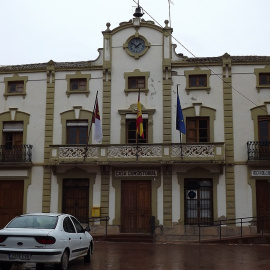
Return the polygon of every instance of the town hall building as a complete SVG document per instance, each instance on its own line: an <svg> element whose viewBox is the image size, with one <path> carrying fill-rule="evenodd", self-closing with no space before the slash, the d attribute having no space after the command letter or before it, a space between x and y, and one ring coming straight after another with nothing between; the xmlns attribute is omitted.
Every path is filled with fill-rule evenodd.
<svg viewBox="0 0 270 270"><path fill-rule="evenodd" d="M215 225L219 220L247 218L244 225L259 232L270 228L270 218L261 221L260 217L270 216L270 56L232 56L228 53L217 57L190 58L181 53L171 37L173 30L165 20L163 28L139 16L135 16L130 21L122 22L113 30L108 22L103 32L103 47L98 49L99 55L96 60L77 62L53 62L7 66L0 66L0 191L0 227L4 226L10 219L19 214L37 212L64 212L72 214L85 224L93 217L97 220L91 224L93 233L106 225L98 217L108 217L108 234L135 233L156 233L156 237L167 239L181 239L195 234L198 225ZM95 123L92 122L96 97L98 102L103 137L101 143L94 140ZM176 129L177 91L179 96L185 124L185 134ZM139 94L142 116L144 136L139 136L136 131L136 123ZM229 226L238 228L239 224Z"/></svg>

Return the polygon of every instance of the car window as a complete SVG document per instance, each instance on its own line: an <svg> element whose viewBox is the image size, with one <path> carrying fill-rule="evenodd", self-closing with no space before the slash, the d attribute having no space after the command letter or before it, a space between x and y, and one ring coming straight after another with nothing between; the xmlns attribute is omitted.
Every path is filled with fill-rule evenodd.
<svg viewBox="0 0 270 270"><path fill-rule="evenodd" d="M54 216L34 215L29 215L25 216L19 216L12 220L7 226L7 228L22 228L47 229L54 229L57 223L58 217Z"/></svg>
<svg viewBox="0 0 270 270"><path fill-rule="evenodd" d="M76 232L74 226L69 217L66 217L63 222L63 227L65 232L70 233L74 233Z"/></svg>
<svg viewBox="0 0 270 270"><path fill-rule="evenodd" d="M71 217L72 220L75 226L78 233L84 233L85 231L81 225L78 220L73 217Z"/></svg>

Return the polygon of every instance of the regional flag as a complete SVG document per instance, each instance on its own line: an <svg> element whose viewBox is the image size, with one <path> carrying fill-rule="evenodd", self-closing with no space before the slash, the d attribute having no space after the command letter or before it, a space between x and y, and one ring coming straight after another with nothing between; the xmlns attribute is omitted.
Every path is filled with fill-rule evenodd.
<svg viewBox="0 0 270 270"><path fill-rule="evenodd" d="M143 123L141 107L140 100L140 92L139 90L138 98L137 111L136 128L136 132L140 137L144 138Z"/></svg>
<svg viewBox="0 0 270 270"><path fill-rule="evenodd" d="M96 104L93 118L93 122L95 125L94 139L95 141L100 143L101 142L103 137L101 123L99 109L98 103L98 99L96 99Z"/></svg>
<svg viewBox="0 0 270 270"><path fill-rule="evenodd" d="M181 133L185 134L186 132L185 124L183 115L180 103L179 95L178 94L178 89L177 91L177 105L176 122L176 129L180 131Z"/></svg>

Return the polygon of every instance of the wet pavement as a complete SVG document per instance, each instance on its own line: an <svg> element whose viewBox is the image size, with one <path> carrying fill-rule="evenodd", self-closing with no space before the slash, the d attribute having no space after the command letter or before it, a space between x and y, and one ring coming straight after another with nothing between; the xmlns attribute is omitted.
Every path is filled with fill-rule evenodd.
<svg viewBox="0 0 270 270"><path fill-rule="evenodd" d="M102 242L95 242L95 248L91 263L84 263L82 258L70 263L68 270L118 270L141 269L170 270L175 269L188 270L192 269L209 270L241 270L270 269L270 245L235 245L213 244L172 244L156 243L152 244L142 243L124 243ZM35 269L35 264L27 264L24 266L14 266L12 270L22 269L26 270ZM44 269L53 269L53 267L49 266Z"/></svg>

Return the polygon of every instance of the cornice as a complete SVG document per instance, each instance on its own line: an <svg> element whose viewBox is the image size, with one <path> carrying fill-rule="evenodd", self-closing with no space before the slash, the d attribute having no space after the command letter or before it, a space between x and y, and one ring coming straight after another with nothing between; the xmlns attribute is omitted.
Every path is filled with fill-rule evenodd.
<svg viewBox="0 0 270 270"><path fill-rule="evenodd" d="M20 65L0 66L0 74L7 73L16 72L44 72L49 65L54 68L54 70L62 71L63 70L83 70L87 69L92 70L102 70L102 65L94 65L92 61L69 62L55 62L49 61L51 62L45 63L26 64Z"/></svg>

